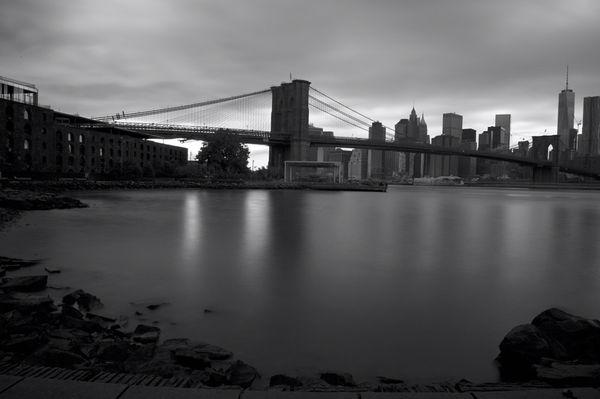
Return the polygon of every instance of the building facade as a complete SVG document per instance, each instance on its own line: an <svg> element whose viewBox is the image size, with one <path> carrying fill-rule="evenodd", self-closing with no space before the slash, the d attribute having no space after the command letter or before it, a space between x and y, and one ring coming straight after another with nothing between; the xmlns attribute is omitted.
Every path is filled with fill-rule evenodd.
<svg viewBox="0 0 600 399"><path fill-rule="evenodd" d="M446 135L451 136L458 140L460 142L462 134L463 124L463 116L455 113L444 113L443 116L442 135Z"/></svg>
<svg viewBox="0 0 600 399"><path fill-rule="evenodd" d="M503 149L510 149L511 121L511 114L496 114L495 117L495 127L500 127L504 130L502 144Z"/></svg>
<svg viewBox="0 0 600 399"><path fill-rule="evenodd" d="M0 172L4 176L61 176L84 177L118 174L134 169L151 170L153 174L187 163L188 152L186 148L162 144L147 140L144 136L106 125L100 125L96 128L76 127L85 125L89 126L94 122L77 116L54 111L37 105L37 92L21 93L17 96L7 90L8 82L3 82L0 104Z"/></svg>
<svg viewBox="0 0 600 399"><path fill-rule="evenodd" d="M582 133L580 154L585 155L600 155L600 96L596 96L592 97L584 97L584 103Z"/></svg>

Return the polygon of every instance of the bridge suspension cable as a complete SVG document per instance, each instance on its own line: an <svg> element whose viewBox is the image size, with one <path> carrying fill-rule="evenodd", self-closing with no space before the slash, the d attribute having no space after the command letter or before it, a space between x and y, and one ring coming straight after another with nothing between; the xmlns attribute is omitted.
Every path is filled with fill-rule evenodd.
<svg viewBox="0 0 600 399"><path fill-rule="evenodd" d="M216 99L200 102L185 105L162 108L144 111L111 115L94 118L93 119L100 121L110 121L116 118L119 119L129 119L138 118L180 111L207 106L215 104L218 104L254 96L266 93L270 93L270 89L264 89L266 90L255 91L255 92L232 96L224 98Z"/></svg>

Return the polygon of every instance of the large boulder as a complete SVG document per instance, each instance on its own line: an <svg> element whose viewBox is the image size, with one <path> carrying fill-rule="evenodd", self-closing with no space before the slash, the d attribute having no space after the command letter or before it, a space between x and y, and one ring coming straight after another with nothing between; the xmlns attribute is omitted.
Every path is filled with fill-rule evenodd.
<svg viewBox="0 0 600 399"><path fill-rule="evenodd" d="M541 313L533 319L532 324L540 330L545 336L554 341L565 350L564 354L565 359L596 362L600 362L600 322L597 320L586 319L582 317L576 316L555 308L551 308ZM552 356L555 358L561 358L558 356Z"/></svg>
<svg viewBox="0 0 600 399"><path fill-rule="evenodd" d="M199 354L207 356L210 360L225 360L230 358L234 355L232 352L220 347L213 345L205 343L201 343L194 346L190 349Z"/></svg>
<svg viewBox="0 0 600 399"><path fill-rule="evenodd" d="M518 380L541 379L550 381L585 380L590 381L595 379L594 375L580 378L576 374L590 373L589 365L600 364L600 322L573 315L555 308L551 308L541 313L534 318L531 324L523 324L512 329L504 338L500 344L500 353L497 359L502 378L506 380Z"/></svg>

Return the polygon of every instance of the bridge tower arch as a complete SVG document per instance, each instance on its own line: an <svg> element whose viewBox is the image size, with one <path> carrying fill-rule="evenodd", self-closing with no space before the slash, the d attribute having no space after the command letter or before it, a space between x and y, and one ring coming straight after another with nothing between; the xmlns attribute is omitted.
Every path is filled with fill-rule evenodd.
<svg viewBox="0 0 600 399"><path fill-rule="evenodd" d="M533 141L530 152L532 159L539 161L551 161L554 166L537 166L533 167L533 181L537 183L554 183L558 182L559 175L558 170L559 155L561 150L560 143L560 137L557 135L546 135L542 136L536 136L532 137Z"/></svg>
<svg viewBox="0 0 600 399"><path fill-rule="evenodd" d="M304 161L308 159L308 153L310 145L309 134L309 95L310 81L296 79L291 82L283 83L279 86L271 86L272 98L271 127L271 133L289 136L289 145L274 145L270 146L269 155L269 166L283 172L283 168L285 160Z"/></svg>

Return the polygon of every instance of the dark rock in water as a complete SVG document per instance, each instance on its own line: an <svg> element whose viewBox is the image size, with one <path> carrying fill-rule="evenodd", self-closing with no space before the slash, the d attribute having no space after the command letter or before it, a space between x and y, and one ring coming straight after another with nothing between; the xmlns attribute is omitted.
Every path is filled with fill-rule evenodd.
<svg viewBox="0 0 600 399"><path fill-rule="evenodd" d="M66 328L71 328L81 330L87 332L87 333L100 332L104 330L101 325L95 322L71 317L63 315L60 321L61 325Z"/></svg>
<svg viewBox="0 0 600 399"><path fill-rule="evenodd" d="M137 311L135 311L135 315L138 316L144 315L140 312L138 311Z"/></svg>
<svg viewBox="0 0 600 399"><path fill-rule="evenodd" d="M57 269L52 269L45 267L47 268L44 268L47 273L52 274L57 274L61 273L61 270Z"/></svg>
<svg viewBox="0 0 600 399"><path fill-rule="evenodd" d="M174 351L178 349L189 349L191 345L189 339L183 338L176 338L172 339L168 339L163 342L160 347L162 349L169 351Z"/></svg>
<svg viewBox="0 0 600 399"><path fill-rule="evenodd" d="M259 374L256 369L240 360L239 360L234 363L227 369L225 373L227 377L227 383L230 385L236 385L241 387L245 389L249 387L255 379L259 377Z"/></svg>
<svg viewBox="0 0 600 399"><path fill-rule="evenodd" d="M5 350L11 352L22 354L28 354L33 352L36 350L46 342L47 338L41 334L33 333L34 334L22 335L15 335L11 336L8 340L2 343L1 347Z"/></svg>
<svg viewBox="0 0 600 399"><path fill-rule="evenodd" d="M0 312L7 312L13 310L17 310L22 313L39 312L51 312L56 310L53 300L47 296L39 296L27 294L21 294L15 293L8 295L0 295Z"/></svg>
<svg viewBox="0 0 600 399"><path fill-rule="evenodd" d="M97 323L103 326L108 326L116 322L116 319L100 315L93 313L88 312L85 317L89 320ZM115 324L116 328L120 328L119 324ZM112 328L114 326L111 326L111 330Z"/></svg>
<svg viewBox="0 0 600 399"><path fill-rule="evenodd" d="M165 305L169 304L165 302L157 304L151 304L146 306L147 309L151 310L155 310L164 305Z"/></svg>
<svg viewBox="0 0 600 399"><path fill-rule="evenodd" d="M536 366L536 374L539 379L552 384L563 386L567 385L574 386L598 386L600 383L600 364L579 364L554 362L546 366Z"/></svg>
<svg viewBox="0 0 600 399"><path fill-rule="evenodd" d="M133 340L137 342L144 343L156 343L160 336L160 328L153 326L149 326L140 324L135 328L133 335Z"/></svg>
<svg viewBox="0 0 600 399"><path fill-rule="evenodd" d="M385 384L404 384L404 381L400 379L384 377L385 376L378 376L377 378L380 383Z"/></svg>
<svg viewBox="0 0 600 399"><path fill-rule="evenodd" d="M90 312L89 311L102 307L103 305L99 298L93 295L82 290L77 290L73 292L64 296L62 301L66 304L73 306L76 302L80 309Z"/></svg>
<svg viewBox="0 0 600 399"><path fill-rule="evenodd" d="M173 351L174 359L182 366L198 370L203 370L211 365L211 362L207 355L198 353L188 348L181 348Z"/></svg>
<svg viewBox="0 0 600 399"><path fill-rule="evenodd" d="M42 352L41 357L41 363L46 366L54 367L58 367L71 368L76 365L82 364L87 362L87 359L80 355L74 352L70 351L53 348L46 350Z"/></svg>
<svg viewBox="0 0 600 399"><path fill-rule="evenodd" d="M295 378L282 374L277 374L272 376L271 377L269 383L270 388L271 387L281 385L283 385L291 387L298 387L303 385L301 381Z"/></svg>
<svg viewBox="0 0 600 399"><path fill-rule="evenodd" d="M352 375L348 373L339 374L337 373L329 372L327 373L322 373L320 376L321 379L331 385L342 386L348 386L352 387L357 386L353 379Z"/></svg>
<svg viewBox="0 0 600 399"><path fill-rule="evenodd" d="M204 385L211 387L218 387L226 383L227 383L227 377L225 373L219 370L214 370L216 369L209 368L202 373L200 380Z"/></svg>
<svg viewBox="0 0 600 399"><path fill-rule="evenodd" d="M32 292L45 290L47 283L47 275L42 276L28 276L14 277L10 279L6 282L0 285L0 289L7 291Z"/></svg>
<svg viewBox="0 0 600 399"><path fill-rule="evenodd" d="M541 313L533 319L532 324L538 328L542 333L555 343L556 346L560 345L561 351L564 347L564 353L560 354L566 359L576 359L588 361L600 362L600 322L597 320L586 319L582 317L576 316L555 308L551 308ZM555 354L554 358L562 358Z"/></svg>
<svg viewBox="0 0 600 399"><path fill-rule="evenodd" d="M66 316L78 319L83 319L83 314L77 309L69 305L64 304L62 307L61 313Z"/></svg>
<svg viewBox="0 0 600 399"><path fill-rule="evenodd" d="M201 343L190 349L201 355L206 355L209 359L214 360L225 360L230 358L234 355L232 352L220 347L211 344Z"/></svg>
<svg viewBox="0 0 600 399"><path fill-rule="evenodd" d="M25 260L13 258L4 257L0 257L0 267L5 270L11 271L20 269L20 268L33 266L38 264L40 262L37 260Z"/></svg>
<svg viewBox="0 0 600 399"><path fill-rule="evenodd" d="M600 322L573 315L553 307L541 313L533 319L532 324L521 325L514 328L505 336L500 345L500 354L497 359L502 379L519 381L535 379L541 379L552 382L579 381L592 381L596 378L594 365L600 367Z"/></svg>

